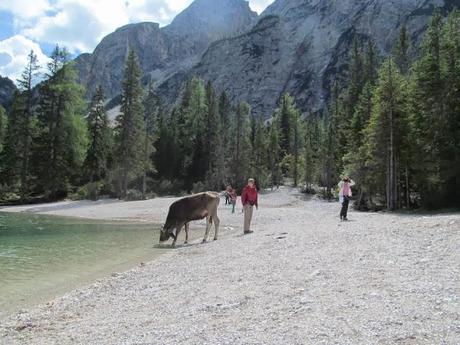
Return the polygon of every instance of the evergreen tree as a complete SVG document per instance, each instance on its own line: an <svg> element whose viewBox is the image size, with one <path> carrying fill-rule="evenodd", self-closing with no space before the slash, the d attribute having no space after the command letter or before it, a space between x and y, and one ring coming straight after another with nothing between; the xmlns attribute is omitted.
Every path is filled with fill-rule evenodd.
<svg viewBox="0 0 460 345"><path fill-rule="evenodd" d="M24 99L19 91L16 91L14 95L8 118L1 156L2 167L1 168L1 180L2 184L8 185L12 192L20 192L20 180L22 165L23 144L25 143L21 140L21 135L23 127L23 115L25 106Z"/></svg>
<svg viewBox="0 0 460 345"><path fill-rule="evenodd" d="M84 161L88 142L86 124L83 117L85 106L83 98L83 89L76 81L76 74L73 63L68 61L68 52L56 46L51 57L51 61L48 66L47 80L40 86L39 123L39 136L36 141L34 158L36 159L34 166L39 176L38 185L39 189L51 198L66 196L72 184L81 174L81 167Z"/></svg>
<svg viewBox="0 0 460 345"><path fill-rule="evenodd" d="M0 104L0 156L3 151L4 145L6 139L6 135L8 120L5 109Z"/></svg>
<svg viewBox="0 0 460 345"><path fill-rule="evenodd" d="M307 192L312 190L313 185L316 166L314 158L314 153L313 132L311 128L311 125L307 123L305 132L304 149L304 181Z"/></svg>
<svg viewBox="0 0 460 345"><path fill-rule="evenodd" d="M445 122L445 111L443 101L445 97L441 71L441 48L442 18L439 13L435 13L431 20L429 27L422 43L422 54L420 59L415 63L411 91L414 128L415 147L417 147L414 163L415 178L418 190L421 192L421 196L427 206L434 205L442 203L441 192L442 186L440 154L443 144L440 140L443 136L443 130Z"/></svg>
<svg viewBox="0 0 460 345"><path fill-rule="evenodd" d="M225 183L226 176L225 161L225 147L223 141L224 136L223 133L221 114L218 106L219 102L216 95L211 82L208 82L206 86L206 109L207 107L206 126L205 131L207 132L205 146L207 148L209 161L208 162L208 168L206 174L206 181L205 185L212 190L220 190Z"/></svg>
<svg viewBox="0 0 460 345"><path fill-rule="evenodd" d="M116 137L116 147L117 161L120 177L120 197L124 199L127 197L128 184L133 179L139 176L142 171L143 165L144 139L145 133L143 99L143 92L141 84L141 73L137 57L134 51L130 49L126 62L123 84L122 85L122 98L121 113L117 116Z"/></svg>
<svg viewBox="0 0 460 345"><path fill-rule="evenodd" d="M84 165L87 177L90 182L100 181L106 178L109 168L109 161L112 148L112 135L105 107L105 98L103 90L101 86L98 86L92 99L89 112L87 119L89 139L89 147Z"/></svg>
<svg viewBox="0 0 460 345"><path fill-rule="evenodd" d="M280 165L281 159L281 150L279 142L279 130L276 122L273 122L270 126L269 132L268 149L268 162L270 174L270 185L273 191L274 185L278 188L281 182L281 178L282 174Z"/></svg>
<svg viewBox="0 0 460 345"><path fill-rule="evenodd" d="M232 106L228 96L224 90L220 95L219 100L219 107L218 105L221 120L223 135L223 143L226 148L229 141L231 124L232 110Z"/></svg>
<svg viewBox="0 0 460 345"><path fill-rule="evenodd" d="M158 175L162 179L166 179L168 182L179 178L182 165L181 149L179 139L179 111L174 107L169 116L165 116L165 113L161 113L158 119L156 130L156 137L159 139L155 141L155 147L154 160Z"/></svg>
<svg viewBox="0 0 460 345"><path fill-rule="evenodd" d="M144 140L142 156L142 198L145 199L147 195L147 174L156 172L153 162L154 154L155 154L156 128L158 125L161 109L161 101L154 83L150 81L144 101L144 127L145 131L144 136Z"/></svg>
<svg viewBox="0 0 460 345"><path fill-rule="evenodd" d="M443 30L441 42L441 54L442 72L444 83L444 101L445 117L442 121L440 131L440 150L439 154L440 164L440 174L443 185L442 190L444 205L459 205L460 195L460 34L460 12L456 8L449 16Z"/></svg>
<svg viewBox="0 0 460 345"><path fill-rule="evenodd" d="M180 141L182 168L182 177L185 183L185 190L191 191L194 183L205 181L206 172L209 166L209 158L205 144L207 135L205 114L207 113L206 98L206 92L202 80L197 78L193 78L188 81L187 80L179 109L179 120L178 137Z"/></svg>
<svg viewBox="0 0 460 345"><path fill-rule="evenodd" d="M279 107L276 112L276 116L278 120L280 131L280 143L282 157L292 153L292 144L294 128L294 119L293 119L295 111L294 101L292 97L288 94L284 94L281 99L281 103Z"/></svg>
<svg viewBox="0 0 460 345"><path fill-rule="evenodd" d="M231 151L232 155L231 166L231 171L230 173L233 181L233 185L239 188L243 187L250 172L251 151L252 152L250 137L250 115L251 111L250 107L247 103L241 102L237 107L232 126Z"/></svg>
<svg viewBox="0 0 460 345"><path fill-rule="evenodd" d="M375 185L380 185L381 181L385 181L385 190L387 209L394 210L400 207L400 193L398 189L398 179L404 158L404 151L408 144L406 136L409 124L407 104L406 83L404 79L400 74L392 58L384 63L380 71L379 80L374 94L372 115L367 128L366 146L368 150L369 164L372 169L371 173L375 181Z"/></svg>
<svg viewBox="0 0 460 345"><path fill-rule="evenodd" d="M400 71L403 75L407 75L409 71L410 63L409 55L410 43L410 39L409 34L405 25L403 25L400 30L400 33L394 49L393 55L395 59L395 63L396 63Z"/></svg>
<svg viewBox="0 0 460 345"><path fill-rule="evenodd" d="M258 186L262 187L266 185L267 179L267 169L266 165L267 159L267 149L268 145L266 137L266 129L263 120L262 116L256 116L258 117L253 117L255 120L252 149L252 156L251 154L252 162L252 175L257 182Z"/></svg>
<svg viewBox="0 0 460 345"><path fill-rule="evenodd" d="M31 152L32 136L33 128L32 130L31 125L36 122L32 119L35 115L33 112L33 87L38 76L40 68L37 57L32 50L28 56L28 61L24 71L18 81L19 87L23 94L25 101L25 105L20 134L20 139L23 143L23 151L21 154L21 162L22 164L20 176L21 182L21 197L24 201L29 192L29 165Z"/></svg>

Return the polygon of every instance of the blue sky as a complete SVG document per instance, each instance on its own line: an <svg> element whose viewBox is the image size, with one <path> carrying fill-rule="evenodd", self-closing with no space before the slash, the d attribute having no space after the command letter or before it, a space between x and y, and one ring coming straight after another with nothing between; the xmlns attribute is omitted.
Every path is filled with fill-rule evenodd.
<svg viewBox="0 0 460 345"><path fill-rule="evenodd" d="M56 43L69 49L72 54L76 55L82 52L91 52L104 36L125 24L146 21L158 22L163 26L169 24L176 14L188 6L194 0L0 0L0 75L9 77L14 80L19 76L26 63L28 54L32 48L37 55L41 65L45 66L48 60L48 56ZM259 13L275 0L248 0L251 8Z"/></svg>

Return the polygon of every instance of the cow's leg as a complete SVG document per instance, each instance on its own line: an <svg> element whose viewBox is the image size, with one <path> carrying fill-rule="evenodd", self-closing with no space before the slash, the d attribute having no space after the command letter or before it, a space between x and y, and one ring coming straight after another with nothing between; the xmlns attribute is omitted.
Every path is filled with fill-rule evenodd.
<svg viewBox="0 0 460 345"><path fill-rule="evenodd" d="M215 231L214 241L218 239L218 235L219 229L220 220L217 215L217 209L216 209L212 217L214 221Z"/></svg>
<svg viewBox="0 0 460 345"><path fill-rule="evenodd" d="M203 241L204 244L207 240L207 239L211 225L212 225L211 220L212 219L211 216L207 216L206 219L206 229Z"/></svg>
<svg viewBox="0 0 460 345"><path fill-rule="evenodd" d="M184 244L187 244L188 243L189 235L189 223L185 223L185 240Z"/></svg>
<svg viewBox="0 0 460 345"><path fill-rule="evenodd" d="M175 235L172 245L172 247L175 247L177 240L179 236L179 234L181 230L184 225L183 223L181 224L177 224L175 229L176 231L175 230Z"/></svg>

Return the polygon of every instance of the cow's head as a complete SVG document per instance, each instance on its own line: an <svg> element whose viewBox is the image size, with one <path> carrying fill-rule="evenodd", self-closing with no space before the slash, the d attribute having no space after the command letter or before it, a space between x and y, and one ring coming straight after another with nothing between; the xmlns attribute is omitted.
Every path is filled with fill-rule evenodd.
<svg viewBox="0 0 460 345"><path fill-rule="evenodd" d="M160 233L159 243L163 242L168 241L171 237L175 239L176 236L175 231L176 231L175 227L175 223L167 220Z"/></svg>

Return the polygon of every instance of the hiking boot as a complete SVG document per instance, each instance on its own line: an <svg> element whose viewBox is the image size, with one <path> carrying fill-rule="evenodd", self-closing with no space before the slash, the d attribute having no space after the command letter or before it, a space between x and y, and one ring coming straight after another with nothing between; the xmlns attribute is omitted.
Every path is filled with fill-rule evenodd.
<svg viewBox="0 0 460 345"><path fill-rule="evenodd" d="M244 231L244 234L250 234L254 232L251 230L246 230L248 231Z"/></svg>

